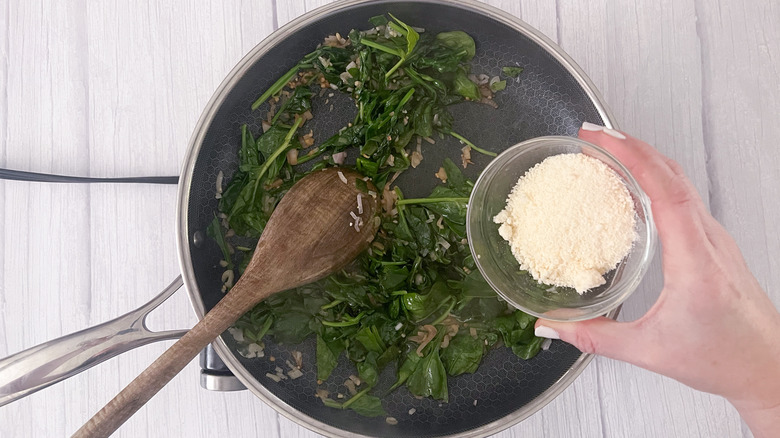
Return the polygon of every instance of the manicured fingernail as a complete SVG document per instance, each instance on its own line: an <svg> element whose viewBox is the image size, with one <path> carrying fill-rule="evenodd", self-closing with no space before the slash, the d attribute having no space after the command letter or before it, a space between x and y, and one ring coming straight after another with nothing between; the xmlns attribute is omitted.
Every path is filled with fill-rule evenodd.
<svg viewBox="0 0 780 438"><path fill-rule="evenodd" d="M560 339L558 332L553 329L549 327L539 325L535 329L535 336L539 337L551 339Z"/></svg>
<svg viewBox="0 0 780 438"><path fill-rule="evenodd" d="M585 121L587 122L583 122L581 129L585 131L597 132L601 131L605 129L603 126L598 125Z"/></svg>
<svg viewBox="0 0 780 438"><path fill-rule="evenodd" d="M613 129L608 128L604 128L603 131L604 133L613 137L621 140L625 140L627 138L621 133Z"/></svg>

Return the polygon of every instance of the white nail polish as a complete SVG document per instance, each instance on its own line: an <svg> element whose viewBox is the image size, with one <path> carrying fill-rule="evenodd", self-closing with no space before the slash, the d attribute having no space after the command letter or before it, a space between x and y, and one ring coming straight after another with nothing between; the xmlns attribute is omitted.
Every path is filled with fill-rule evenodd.
<svg viewBox="0 0 780 438"><path fill-rule="evenodd" d="M558 332L553 329L549 327L543 326L537 326L535 329L535 336L550 339L560 339Z"/></svg>
<svg viewBox="0 0 780 438"><path fill-rule="evenodd" d="M603 126L598 125L585 121L587 122L583 122L581 129L585 131L597 132L601 131L605 129Z"/></svg>
<svg viewBox="0 0 780 438"><path fill-rule="evenodd" d="M604 128L603 131L604 133L613 137L621 140L625 140L626 138L623 134L618 131L608 128Z"/></svg>

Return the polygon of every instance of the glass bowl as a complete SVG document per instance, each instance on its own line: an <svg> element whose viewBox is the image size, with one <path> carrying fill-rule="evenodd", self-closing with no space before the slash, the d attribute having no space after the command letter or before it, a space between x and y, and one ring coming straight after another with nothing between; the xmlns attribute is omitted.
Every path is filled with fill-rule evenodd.
<svg viewBox="0 0 780 438"><path fill-rule="evenodd" d="M510 147L491 161L478 178L471 195L467 215L467 234L471 252L478 268L491 287L504 299L518 309L541 318L559 321L575 321L588 319L603 315L620 305L637 287L648 268L654 253L657 238L650 205L650 201L628 170L617 159L600 147L573 137L549 136L532 139ZM550 156L567 153L584 153L603 162L613 169L625 184L634 202L636 218L636 230L637 238L628 256L621 261L615 269L605 274L606 283L580 295L574 289L550 286L538 283L529 273L520 269L520 265L511 252L509 244L498 234L499 225L493 222L493 217L505 208L507 198L519 178L535 165Z"/></svg>

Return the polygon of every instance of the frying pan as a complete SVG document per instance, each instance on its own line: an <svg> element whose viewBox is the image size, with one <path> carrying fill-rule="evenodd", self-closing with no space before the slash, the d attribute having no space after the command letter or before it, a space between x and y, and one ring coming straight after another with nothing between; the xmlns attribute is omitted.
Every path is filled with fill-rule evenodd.
<svg viewBox="0 0 780 438"><path fill-rule="evenodd" d="M199 319L221 299L221 253L216 243L205 237L205 229L218 211L214 184L220 170L228 181L237 169L240 126L247 123L253 132L259 132L268 107L252 112L249 106L267 88L329 34L370 27L368 18L389 12L404 21L429 32L463 30L475 38L477 49L472 72L498 75L502 66L522 66L525 71L494 98L500 108L466 102L451 107L457 131L483 148L497 152L529 138L546 135L575 135L583 120L615 128L612 117L589 79L559 47L523 22L489 6L469 0L374 1L350 0L313 10L275 32L244 57L221 84L206 107L193 133L180 178L177 212L177 242L182 278L173 282L162 294L141 308L108 323L34 347L0 361L0 406L43 388L131 348L151 342L182 336L180 331L152 333L143 325L146 314L172 294L183 282ZM567 387L593 358L564 343L558 341L529 361L520 360L506 347L491 350L475 373L448 378L450 399L447 404L427 398L418 400L402 387L383 398L384 407L399 424L389 425L384 417L364 418L351 411L326 408L316 396L315 344L312 338L297 346L279 345L266 338L264 358L243 358L233 337L224 333L213 345L227 366L252 392L283 415L323 435L394 436L486 436L517 423L541 408ZM401 175L395 183L410 197L427 196L437 182L433 175L446 157L459 161L461 144L446 137L424 148L422 165ZM346 96L333 96L328 104L317 98L313 103L314 119L307 123L319 145L354 117L354 106ZM275 383L265 375L277 367L267 357L290 358L292 349L302 352L304 377ZM333 393L343 391L339 384L355 372L345 357L323 387ZM474 164L465 171L473 180L488 160L473 153ZM395 378L390 366L381 376L378 388L387 388Z"/></svg>

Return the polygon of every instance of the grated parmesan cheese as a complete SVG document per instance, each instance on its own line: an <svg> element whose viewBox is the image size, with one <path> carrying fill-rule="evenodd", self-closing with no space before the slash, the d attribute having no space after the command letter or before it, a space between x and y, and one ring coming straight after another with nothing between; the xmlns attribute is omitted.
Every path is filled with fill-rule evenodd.
<svg viewBox="0 0 780 438"><path fill-rule="evenodd" d="M520 178L508 197L506 208L494 217L494 222L500 224L499 234L510 243L512 252L523 270L527 270L539 282L555 286L572 287L580 294L605 283L604 274L613 269L630 251L636 237L635 224L636 220L632 200L627 188L616 173L600 160L581 154L563 154L549 157L529 170Z"/></svg>

